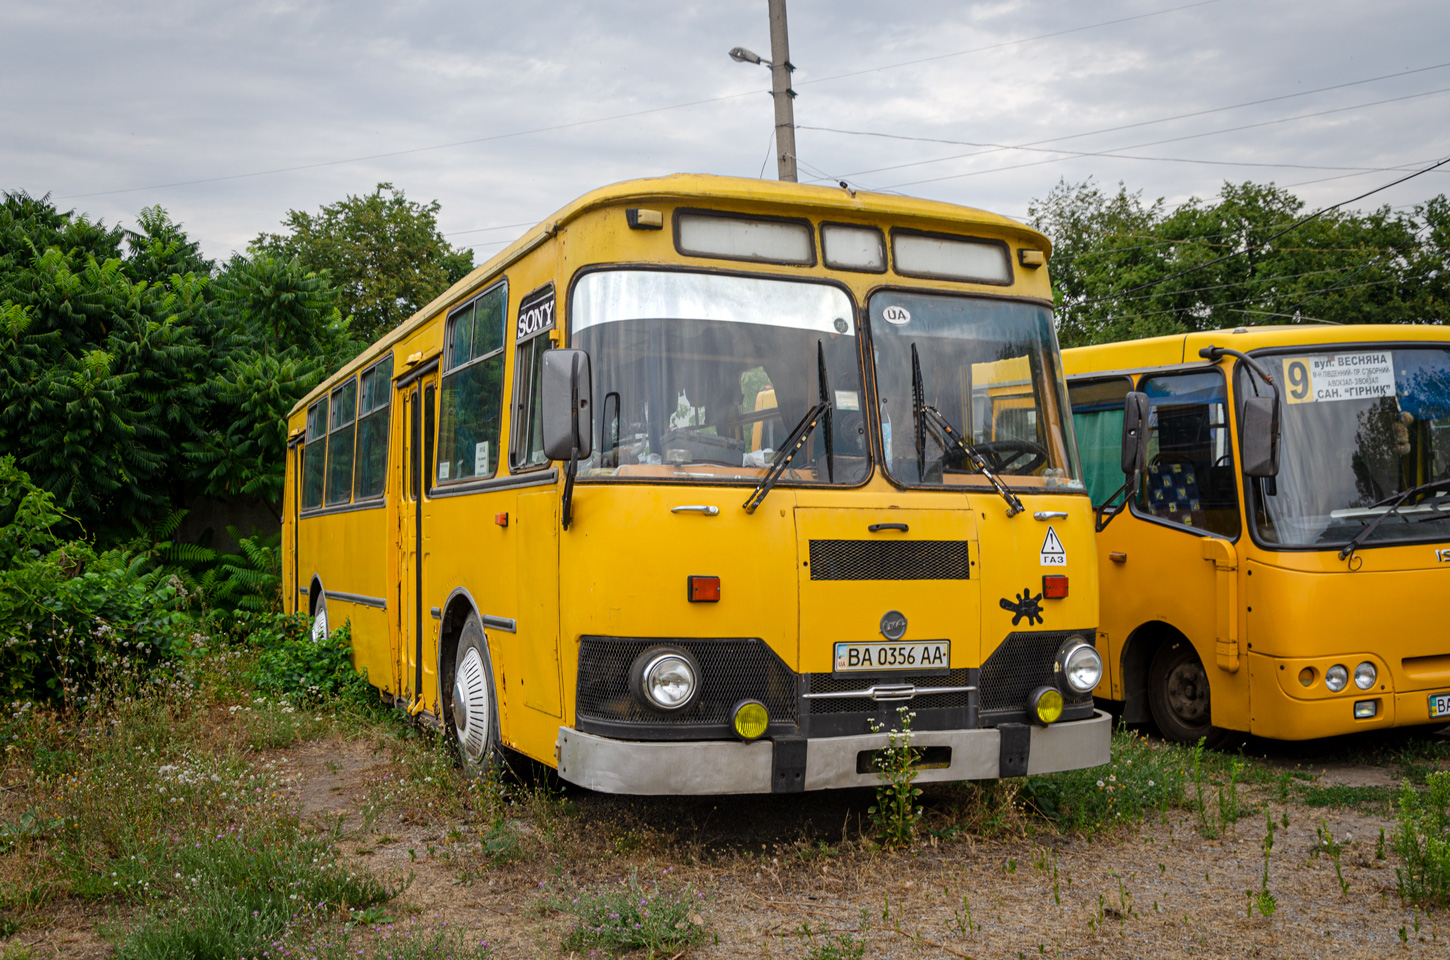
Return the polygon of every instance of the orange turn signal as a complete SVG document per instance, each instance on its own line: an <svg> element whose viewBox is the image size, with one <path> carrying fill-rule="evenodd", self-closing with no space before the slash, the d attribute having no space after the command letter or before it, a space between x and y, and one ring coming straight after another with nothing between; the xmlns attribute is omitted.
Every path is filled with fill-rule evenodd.
<svg viewBox="0 0 1450 960"><path fill-rule="evenodd" d="M719 576L689 576L687 580L688 590L688 601L693 602L718 602L720 598L721 585Z"/></svg>
<svg viewBox="0 0 1450 960"><path fill-rule="evenodd" d="M1059 599L1066 598L1069 593L1069 586L1068 577L1064 575L1044 575L1042 579L1043 587L1043 597L1049 599Z"/></svg>

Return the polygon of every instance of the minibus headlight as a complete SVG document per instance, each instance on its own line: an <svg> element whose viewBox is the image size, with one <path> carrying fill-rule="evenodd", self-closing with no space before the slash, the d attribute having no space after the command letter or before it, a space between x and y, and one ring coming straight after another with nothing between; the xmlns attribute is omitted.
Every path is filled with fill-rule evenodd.
<svg viewBox="0 0 1450 960"><path fill-rule="evenodd" d="M1377 671L1373 663L1367 661L1359 664L1356 668L1354 674L1355 685L1362 690L1369 690L1375 685L1377 678Z"/></svg>
<svg viewBox="0 0 1450 960"><path fill-rule="evenodd" d="M769 718L767 708L757 700L745 700L736 705L732 711L732 725L735 732L742 740L751 741L763 736L768 728Z"/></svg>
<svg viewBox="0 0 1450 960"><path fill-rule="evenodd" d="M675 712L689 707L698 697L700 672L694 657L684 650L666 647L657 647L644 651L634 662L630 671L630 687L637 699L646 706L658 711Z"/></svg>
<svg viewBox="0 0 1450 960"><path fill-rule="evenodd" d="M1056 721L1062 716L1063 708L1063 698L1061 692L1053 687L1043 686L1034 690L1029 699L1029 711L1032 719L1042 724L1047 725Z"/></svg>
<svg viewBox="0 0 1450 960"><path fill-rule="evenodd" d="M1060 650L1056 663L1057 671L1066 690L1078 694L1088 693L1097 686L1102 677L1103 663L1101 656L1095 648L1080 637L1075 636L1068 639Z"/></svg>
<svg viewBox="0 0 1450 960"><path fill-rule="evenodd" d="M1325 685L1332 692L1340 692L1346 687L1349 677L1347 668L1341 664L1335 664L1327 669L1325 673Z"/></svg>

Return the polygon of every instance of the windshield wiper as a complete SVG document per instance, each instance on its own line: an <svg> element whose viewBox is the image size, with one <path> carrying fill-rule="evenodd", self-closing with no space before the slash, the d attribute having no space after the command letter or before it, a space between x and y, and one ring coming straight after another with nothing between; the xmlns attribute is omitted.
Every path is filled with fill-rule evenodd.
<svg viewBox="0 0 1450 960"><path fill-rule="evenodd" d="M1019 498L1009 490L987 463L984 456L933 406L926 403L917 347L914 341L911 346L912 361L913 411L919 478L925 473L925 431L929 425L942 441L943 451L952 446L965 455L972 464L991 484L1007 503L1009 518L1025 510Z"/></svg>
<svg viewBox="0 0 1450 960"><path fill-rule="evenodd" d="M1386 510L1365 527L1339 551L1339 559L1344 560L1351 556L1354 552L1385 519L1397 513L1406 501L1414 495L1445 487L1450 487L1450 478L1443 478L1418 485L1392 497L1373 503L1371 507L1388 506Z"/></svg>
<svg viewBox="0 0 1450 960"><path fill-rule="evenodd" d="M795 455L809 440L818 424L825 422L825 447L828 481L832 483L834 479L832 413L833 408L826 369L822 342L818 338L818 403L811 407L793 429L786 441L775 454L764 477L743 505L748 514L752 514L775 484Z"/></svg>

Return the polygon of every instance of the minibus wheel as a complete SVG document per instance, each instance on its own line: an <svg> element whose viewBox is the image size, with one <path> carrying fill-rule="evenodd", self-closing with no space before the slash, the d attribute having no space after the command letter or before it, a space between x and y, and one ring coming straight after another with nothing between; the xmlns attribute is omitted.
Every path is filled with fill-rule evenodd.
<svg viewBox="0 0 1450 960"><path fill-rule="evenodd" d="M314 614L311 629L311 639L315 642L325 641L329 635L329 625L325 594L319 592L314 609Z"/></svg>
<svg viewBox="0 0 1450 960"><path fill-rule="evenodd" d="M477 614L470 613L461 630L455 655L453 674L453 687L449 694L448 728L465 769L472 773L482 774L500 761L500 746L498 712L491 663L485 634Z"/></svg>
<svg viewBox="0 0 1450 960"><path fill-rule="evenodd" d="M1160 732L1166 739L1178 742L1193 742L1212 735L1209 680L1201 661L1191 643L1182 637L1164 643L1158 647L1148 670L1148 696L1150 711Z"/></svg>

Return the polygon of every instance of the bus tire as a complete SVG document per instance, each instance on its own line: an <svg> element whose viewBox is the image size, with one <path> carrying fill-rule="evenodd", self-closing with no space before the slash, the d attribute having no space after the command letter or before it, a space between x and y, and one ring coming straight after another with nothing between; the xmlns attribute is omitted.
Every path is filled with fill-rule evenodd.
<svg viewBox="0 0 1450 960"><path fill-rule="evenodd" d="M453 688L449 695L448 729L462 764L470 774L484 774L497 765L501 759L498 710L492 669L487 642L480 620L476 613L469 613L458 639L453 671Z"/></svg>
<svg viewBox="0 0 1450 960"><path fill-rule="evenodd" d="M310 633L311 638L313 642L321 642L326 640L330 634L328 614L325 594L319 591L313 611L313 618Z"/></svg>
<svg viewBox="0 0 1450 960"><path fill-rule="evenodd" d="M1150 711L1161 735L1170 741L1191 743L1203 738L1213 739L1209 681L1201 661L1188 639L1180 637L1163 642L1155 652L1149 667L1147 690Z"/></svg>

